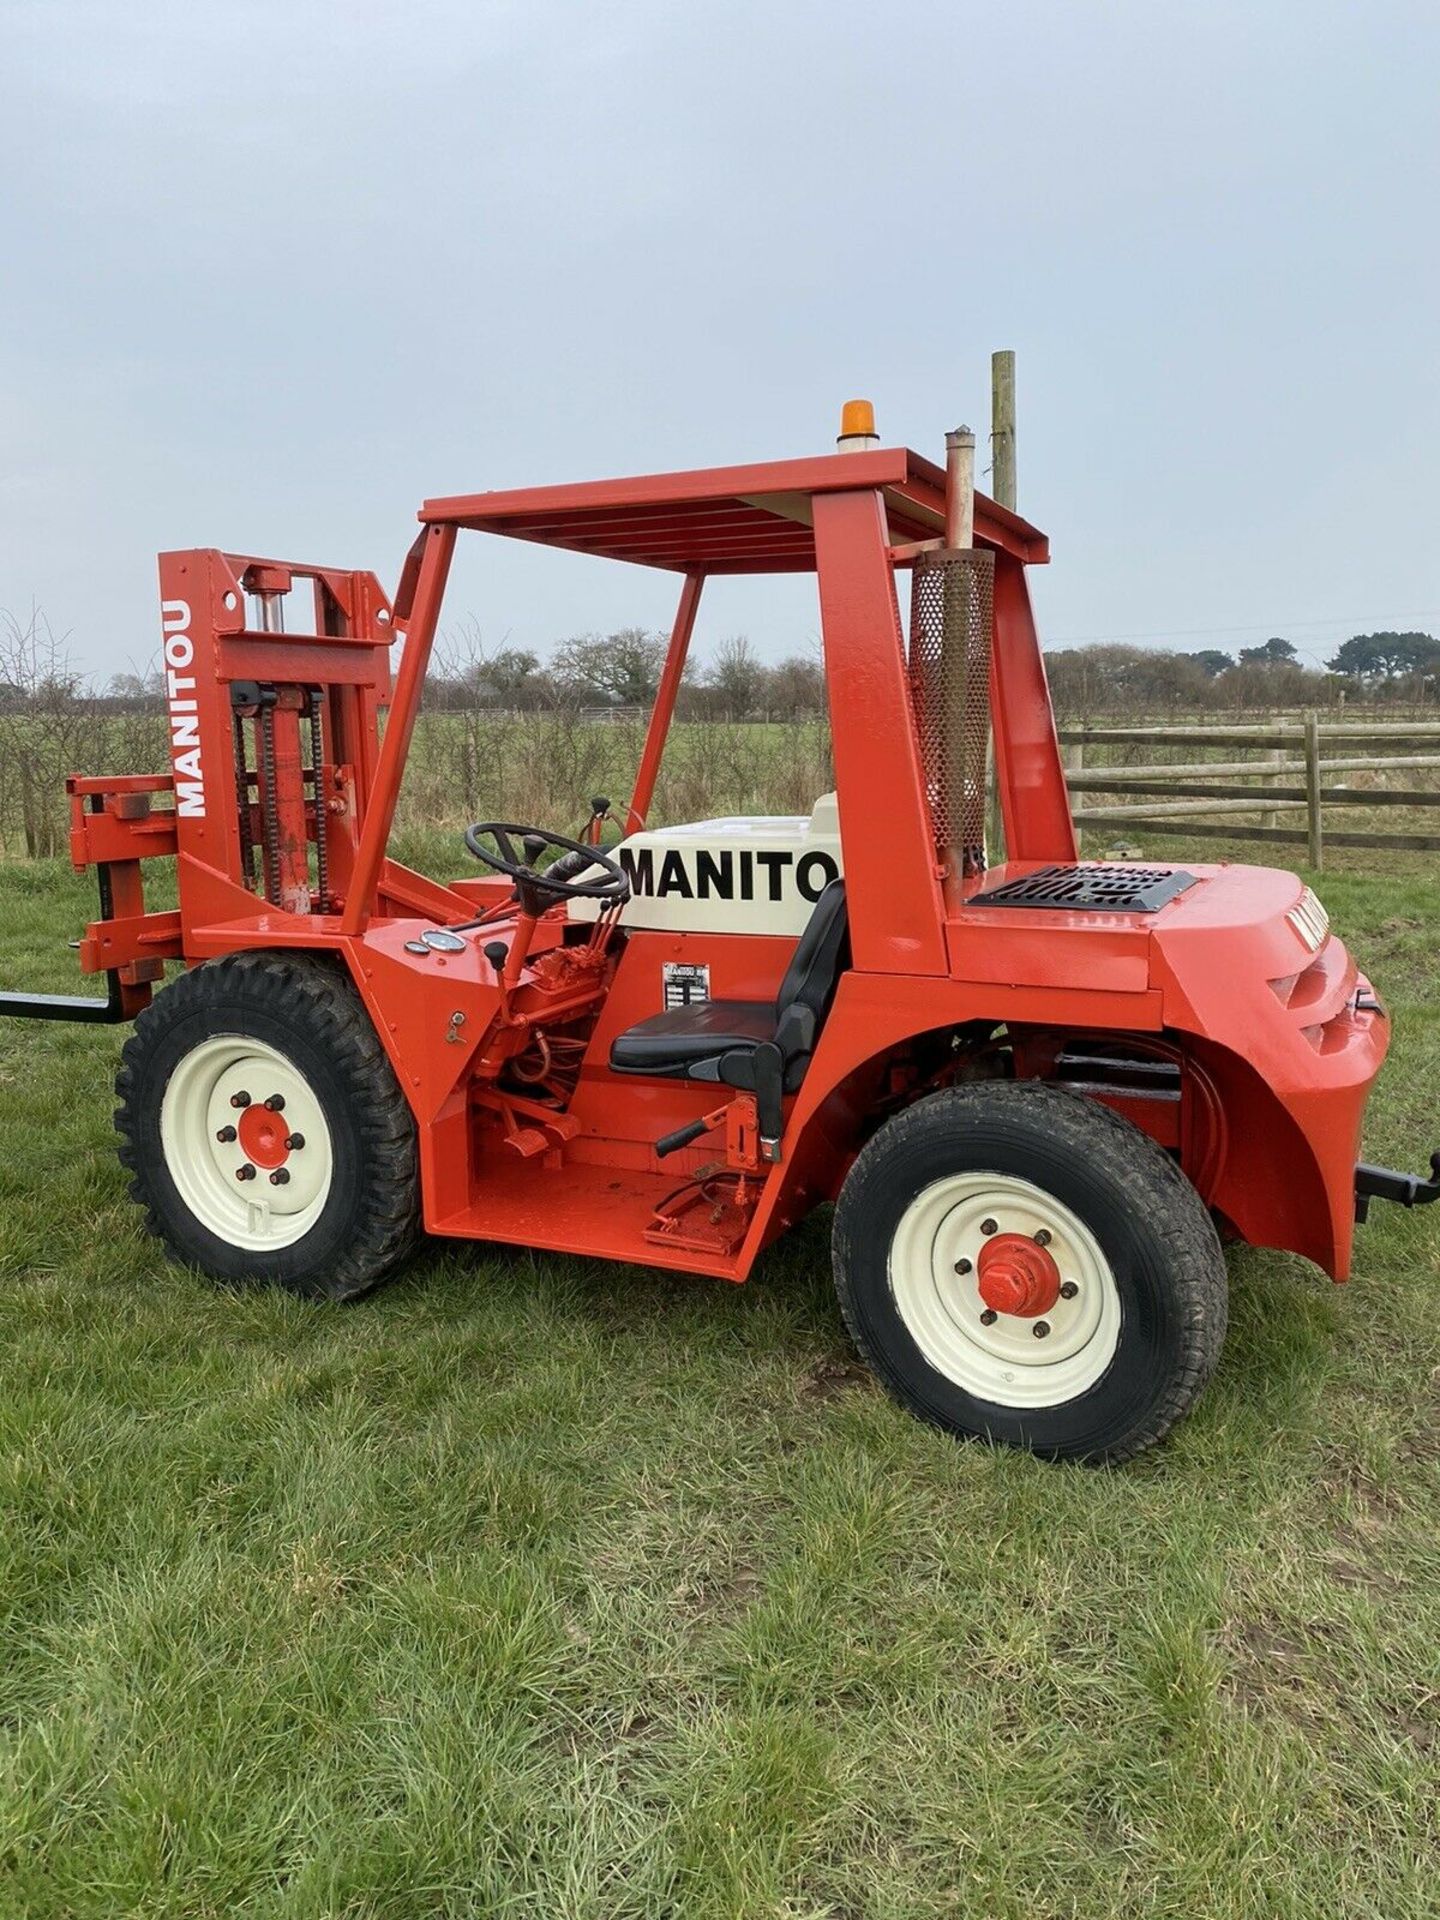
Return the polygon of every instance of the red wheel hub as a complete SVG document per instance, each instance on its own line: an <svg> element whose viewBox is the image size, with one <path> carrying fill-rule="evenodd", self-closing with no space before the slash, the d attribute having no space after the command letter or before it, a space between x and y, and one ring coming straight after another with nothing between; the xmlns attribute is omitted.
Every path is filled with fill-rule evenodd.
<svg viewBox="0 0 1440 1920"><path fill-rule="evenodd" d="M246 1107L240 1116L237 1128L239 1143L247 1159L257 1166L268 1169L279 1168L289 1157L289 1130L282 1114L257 1103Z"/></svg>
<svg viewBox="0 0 1440 1920"><path fill-rule="evenodd" d="M977 1265L978 1290L985 1306L994 1312L1035 1319L1051 1310L1060 1296L1061 1275L1049 1251L1025 1235L1004 1232L989 1239L980 1252Z"/></svg>

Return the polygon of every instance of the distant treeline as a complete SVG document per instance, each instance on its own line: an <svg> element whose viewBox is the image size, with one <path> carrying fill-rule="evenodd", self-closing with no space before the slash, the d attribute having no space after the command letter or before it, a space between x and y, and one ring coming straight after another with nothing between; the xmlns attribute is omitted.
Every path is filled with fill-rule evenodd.
<svg viewBox="0 0 1440 1920"><path fill-rule="evenodd" d="M526 795L533 817L566 823L586 794L622 790L633 769L666 649L664 637L634 628L569 639L546 661L517 648L484 649L472 629L448 636L425 687L426 714L408 768L401 822L459 822ZM1048 655L1049 682L1062 725L1114 718L1162 720L1229 711L1264 714L1353 702L1434 707L1440 675L1440 643L1423 634L1370 634L1348 639L1323 670L1303 666L1290 643L1278 637L1232 656L1102 644ZM72 772L142 773L163 770L169 758L159 675L138 671L116 675L98 692L39 614L22 623L0 614L0 853L63 853L66 830L65 776ZM802 811L831 782L825 689L819 651L766 664L742 635L693 663L680 695L679 727L666 755L656 804L666 818L696 818L713 811Z"/></svg>
<svg viewBox="0 0 1440 1920"><path fill-rule="evenodd" d="M1293 643L1278 636L1232 654L1215 649L1184 652L1109 643L1047 653L1046 664L1056 708L1068 718L1103 711L1256 710L1335 705L1358 697L1418 703L1435 700L1440 679L1440 642L1426 633L1378 633L1352 636L1320 670L1303 664ZM554 705L641 710L652 700L665 654L665 636L632 628L568 639L544 664L535 653L506 647L487 653L472 629L441 655L427 685L427 702L439 710L480 706L519 712ZM735 636L689 667L680 697L680 716L698 720L788 719L825 712L825 691L819 650L767 665L745 636Z"/></svg>
<svg viewBox="0 0 1440 1920"><path fill-rule="evenodd" d="M1425 633L1376 632L1348 638L1322 669L1304 665L1292 643L1278 636L1232 655L1215 649L1187 652L1105 643L1046 654L1047 672L1056 709L1066 719L1085 719L1095 715L1237 710L1268 711L1335 706L1358 700L1419 705L1436 703L1440 679L1440 641Z"/></svg>
<svg viewBox="0 0 1440 1920"><path fill-rule="evenodd" d="M1440 641L1423 632L1377 632L1349 637L1321 669L1303 663L1294 644L1279 636L1231 654L1214 648L1188 652L1120 644L1099 644L1047 653L1046 664L1055 705L1066 718L1106 712L1275 709L1335 705L1358 698L1419 704L1435 702L1440 684ZM637 627L573 636L556 647L547 661L531 650L508 645L488 648L472 622L444 635L427 678L424 703L432 711L528 712L559 709L636 714L653 701L666 651L666 636ZM772 663L761 659L747 636L737 634L688 664L677 711L684 720L781 721L822 716L827 705L819 646ZM24 625L0 616L0 710L83 702L100 714L155 709L164 693L158 670L115 674L97 691L73 666L63 645L36 614Z"/></svg>

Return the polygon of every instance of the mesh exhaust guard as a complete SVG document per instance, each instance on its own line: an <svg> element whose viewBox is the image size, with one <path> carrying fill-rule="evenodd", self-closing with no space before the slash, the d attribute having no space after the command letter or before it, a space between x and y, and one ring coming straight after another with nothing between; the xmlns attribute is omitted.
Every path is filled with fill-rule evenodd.
<svg viewBox="0 0 1440 1920"><path fill-rule="evenodd" d="M990 725L990 682L993 635L994 555L987 549L941 549L916 556L913 568L908 668L913 712L937 857L958 877L978 875L986 869L985 833Z"/></svg>

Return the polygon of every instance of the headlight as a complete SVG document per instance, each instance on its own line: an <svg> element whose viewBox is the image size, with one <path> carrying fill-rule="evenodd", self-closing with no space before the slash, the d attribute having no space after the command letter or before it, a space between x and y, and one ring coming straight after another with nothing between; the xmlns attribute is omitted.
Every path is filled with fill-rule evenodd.
<svg viewBox="0 0 1440 1920"><path fill-rule="evenodd" d="M1327 938L1329 928L1328 914L1313 890L1306 886L1297 904L1287 912L1286 918L1309 952L1316 953Z"/></svg>

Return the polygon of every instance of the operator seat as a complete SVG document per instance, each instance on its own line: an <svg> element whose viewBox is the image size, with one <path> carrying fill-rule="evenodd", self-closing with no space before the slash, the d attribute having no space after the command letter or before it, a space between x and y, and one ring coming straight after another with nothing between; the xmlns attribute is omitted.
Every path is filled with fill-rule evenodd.
<svg viewBox="0 0 1440 1920"><path fill-rule="evenodd" d="M843 969L849 964L848 923L843 879L835 879L822 891L793 955L774 1003L706 1000L667 1010L616 1035L609 1060L614 1072L715 1082L758 1093L761 1134L768 1140L779 1138L781 1094L800 1085Z"/></svg>

